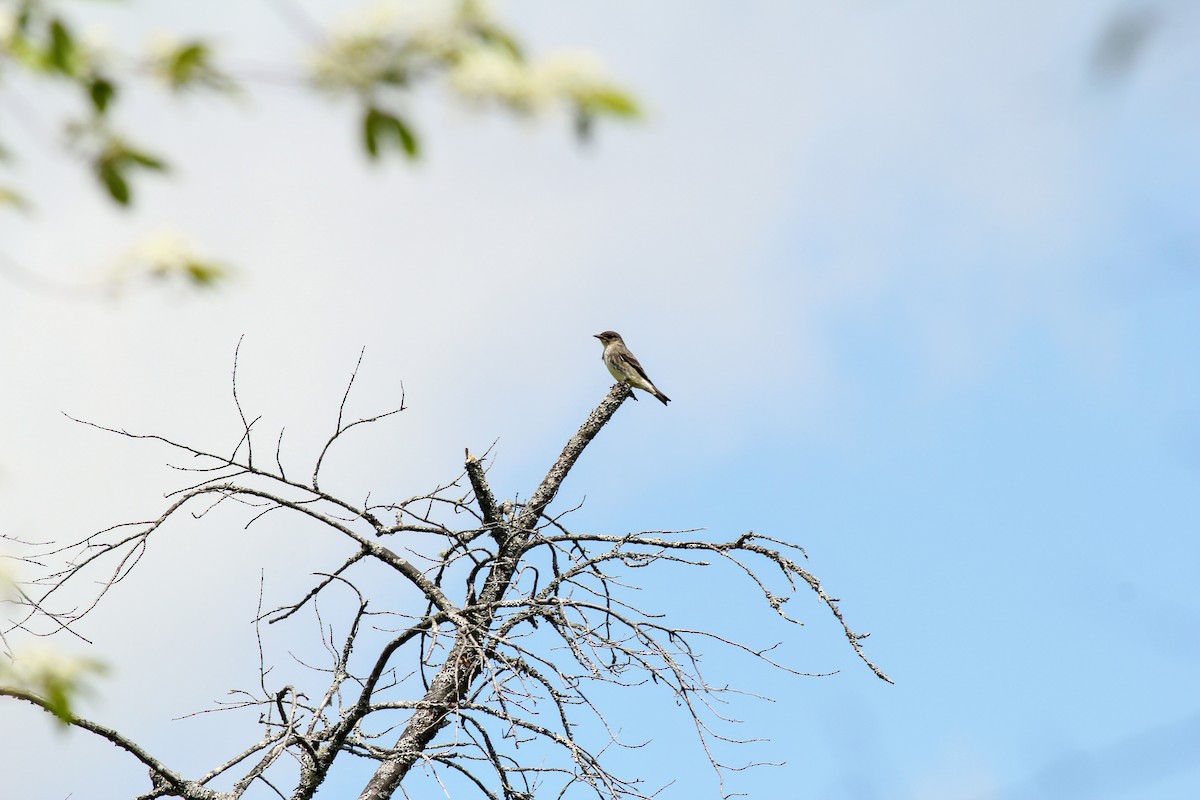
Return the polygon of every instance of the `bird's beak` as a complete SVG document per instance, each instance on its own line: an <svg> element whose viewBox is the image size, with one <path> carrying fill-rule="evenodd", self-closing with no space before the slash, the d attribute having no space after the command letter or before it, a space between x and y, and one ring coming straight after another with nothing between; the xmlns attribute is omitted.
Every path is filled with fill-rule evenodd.
<svg viewBox="0 0 1200 800"><path fill-rule="evenodd" d="M594 338L600 339L601 337L601 335L600 334L596 334L595 333Z"/></svg>

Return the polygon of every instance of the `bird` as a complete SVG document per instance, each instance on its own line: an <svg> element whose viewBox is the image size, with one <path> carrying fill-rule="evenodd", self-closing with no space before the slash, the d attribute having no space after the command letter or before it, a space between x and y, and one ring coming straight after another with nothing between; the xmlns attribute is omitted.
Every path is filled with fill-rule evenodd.
<svg viewBox="0 0 1200 800"><path fill-rule="evenodd" d="M620 335L614 331L609 330L593 335L600 340L604 348L602 359L611 374L617 381L646 391L666 405L670 402L670 398L656 388L635 356L629 351Z"/></svg>

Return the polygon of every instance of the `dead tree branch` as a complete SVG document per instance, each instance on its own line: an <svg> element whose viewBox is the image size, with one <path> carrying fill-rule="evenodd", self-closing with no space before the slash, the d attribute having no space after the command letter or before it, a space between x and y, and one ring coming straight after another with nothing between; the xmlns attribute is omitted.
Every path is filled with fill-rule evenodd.
<svg viewBox="0 0 1200 800"><path fill-rule="evenodd" d="M339 405L333 432L315 456L306 484L286 476L276 441L274 465L264 466L251 456L258 433L238 398L236 364L232 388L242 433L231 455L220 454L160 437L83 423L128 438L160 442L199 465L182 468L193 482L168 496L168 508L152 520L109 527L66 547L48 547L36 557L41 562L63 561L34 583L42 588L11 632L47 618L54 628L71 630L144 559L149 540L186 509L198 518L227 503L246 507L249 528L276 511L313 521L350 548L300 596L268 612L259 607L255 623L261 662L256 686L212 710L257 709L262 730L258 740L195 780L188 780L115 731L77 717L69 723L106 738L146 765L152 778L147 798L174 796L198 800L239 800L256 784L295 800L312 800L343 754L378 762L359 800L391 800L406 780L432 780L448 793L467 792L493 800L589 795L604 800L646 800L661 789L611 771L607 754L611 748L641 748L648 743L622 741L592 691L604 685L667 693L689 721L725 795L727 776L751 764L730 762L726 754L756 738L734 736L725 702L748 693L708 678L700 667L704 648L722 647L789 674L808 675L780 661L773 646L754 645L725 632L677 626L635 598L634 576L651 577L656 567L718 570L731 593L741 578L750 597L758 595L778 620L800 625L783 607L796 592L810 592L831 612L856 655L882 680L891 680L867 655L834 599L802 563L804 550L783 540L748 532L720 542L697 537L695 532L575 533L567 525L571 510L548 512L577 459L632 392L616 384L567 443L525 504L497 501L482 459L467 453L462 476L429 492L375 505L348 502L319 488L320 467L331 446L349 431L397 414L405 406L347 423L347 407L362 360L361 354ZM308 681L272 686L262 627L295 632L303 608L313 611L327 664L296 660ZM84 604L59 608L68 588L98 579L99 590ZM383 601L396 593L389 581L418 591L423 610ZM46 701L19 689L0 693L50 709ZM323 611L331 605L340 619L336 636ZM232 781L225 792L211 788L216 780Z"/></svg>

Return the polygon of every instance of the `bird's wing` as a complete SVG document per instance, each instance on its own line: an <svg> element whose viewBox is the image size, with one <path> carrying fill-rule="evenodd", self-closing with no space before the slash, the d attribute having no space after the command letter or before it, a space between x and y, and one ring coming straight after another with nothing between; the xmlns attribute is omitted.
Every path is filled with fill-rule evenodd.
<svg viewBox="0 0 1200 800"><path fill-rule="evenodd" d="M652 383L641 364L631 352L626 351L624 357L626 360L646 382L652 384Z"/></svg>

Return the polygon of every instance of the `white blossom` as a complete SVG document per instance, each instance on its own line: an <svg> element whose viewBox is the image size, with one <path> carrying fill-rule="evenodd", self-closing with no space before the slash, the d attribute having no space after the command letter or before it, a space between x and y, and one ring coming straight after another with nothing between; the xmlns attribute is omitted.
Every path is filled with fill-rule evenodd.
<svg viewBox="0 0 1200 800"><path fill-rule="evenodd" d="M183 45L183 40L176 34L166 31L159 30L150 35L146 43L146 50L153 61L158 62L164 61L173 57Z"/></svg>
<svg viewBox="0 0 1200 800"><path fill-rule="evenodd" d="M25 688L38 690L48 686L66 687L79 685L82 678L99 670L97 663L91 659L78 658L42 644L24 646L14 653L6 667L5 682Z"/></svg>
<svg viewBox="0 0 1200 800"><path fill-rule="evenodd" d="M311 67L316 84L328 88L364 89L386 76L418 71L429 66L444 67L458 62L466 51L478 47L481 30L493 27L494 23L486 6L479 2L454 2L450 0L404 0L376 4L366 11L359 10L336 25L326 44L310 56Z"/></svg>
<svg viewBox="0 0 1200 800"><path fill-rule="evenodd" d="M589 51L573 50L557 52L532 65L517 59L506 50L483 44L463 53L451 71L451 84L460 95L472 100L498 100L521 110L538 111L553 103L561 101L583 104L612 88L605 66L597 56Z"/></svg>
<svg viewBox="0 0 1200 800"><path fill-rule="evenodd" d="M7 44L10 39L17 29L17 14L11 7L5 6L0 6L0 45Z"/></svg>
<svg viewBox="0 0 1200 800"><path fill-rule="evenodd" d="M459 44L461 36L457 4L446 0L405 0L401 2L378 3L365 11L359 10L336 24L326 44L310 56L315 83L328 88L366 88L386 73L404 65L403 61L418 53L444 58Z"/></svg>
<svg viewBox="0 0 1200 800"><path fill-rule="evenodd" d="M367 29L415 30L444 28L456 25L459 14L459 3L452 0L390 0L374 4L366 13L360 11L351 18L350 25L361 25Z"/></svg>
<svg viewBox="0 0 1200 800"><path fill-rule="evenodd" d="M380 34L364 34L355 36L339 35L332 37L326 45L312 54L309 59L314 82L323 88L365 88L373 84L379 72L390 59L386 38Z"/></svg>
<svg viewBox="0 0 1200 800"><path fill-rule="evenodd" d="M450 75L452 87L464 97L474 100L497 99L516 106L534 108L542 99L536 79L527 67L506 51L494 47L482 46L464 52L452 69Z"/></svg>
<svg viewBox="0 0 1200 800"><path fill-rule="evenodd" d="M192 247L182 235L172 230L160 230L144 236L132 249L129 260L154 266L177 267L194 260L195 255Z"/></svg>
<svg viewBox="0 0 1200 800"><path fill-rule="evenodd" d="M102 24L94 23L86 26L81 32L80 39L83 48L91 59L107 58L112 56L115 51L114 41L111 29Z"/></svg>
<svg viewBox="0 0 1200 800"><path fill-rule="evenodd" d="M549 54L537 64L535 71L537 85L544 94L551 97L584 100L598 92L607 89L610 85L606 67L601 59L593 52L582 50L561 50Z"/></svg>

